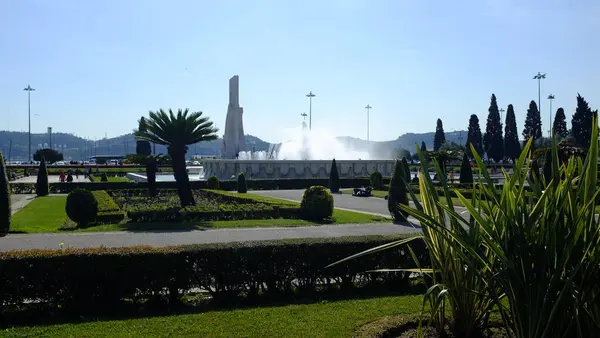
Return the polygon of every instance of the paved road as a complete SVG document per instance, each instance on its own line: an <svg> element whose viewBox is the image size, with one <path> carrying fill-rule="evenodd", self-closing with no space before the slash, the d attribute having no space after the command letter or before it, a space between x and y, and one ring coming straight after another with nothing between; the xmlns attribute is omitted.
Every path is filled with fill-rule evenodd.
<svg viewBox="0 0 600 338"><path fill-rule="evenodd" d="M143 232L133 232L75 233L29 234L12 234L0 239L0 251L35 249L58 249L62 247L69 248L116 247L146 245L157 247L177 245L269 240L300 238L327 238L349 236L402 234L418 232L418 229L409 225L400 225L389 223L373 223L365 224L329 225L302 227L222 229L199 231Z"/></svg>

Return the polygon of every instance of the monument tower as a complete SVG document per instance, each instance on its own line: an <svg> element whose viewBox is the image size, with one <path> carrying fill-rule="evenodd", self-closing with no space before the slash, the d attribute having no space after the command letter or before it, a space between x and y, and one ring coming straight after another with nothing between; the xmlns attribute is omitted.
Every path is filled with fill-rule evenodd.
<svg viewBox="0 0 600 338"><path fill-rule="evenodd" d="M243 109L239 104L239 75L234 75L229 81L229 101L226 118L225 130L223 138L222 153L222 158L229 159L234 159L238 157L239 152L245 150L245 140L243 126Z"/></svg>

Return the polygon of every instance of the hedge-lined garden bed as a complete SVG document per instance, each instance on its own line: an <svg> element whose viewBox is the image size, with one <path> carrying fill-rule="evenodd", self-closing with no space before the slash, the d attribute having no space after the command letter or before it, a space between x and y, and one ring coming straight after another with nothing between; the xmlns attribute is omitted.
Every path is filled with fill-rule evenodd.
<svg viewBox="0 0 600 338"><path fill-rule="evenodd" d="M406 246L362 257L330 268L324 268L329 264L358 252L401 238L400 236L368 236L330 239L305 239L183 246L158 248L142 247L20 251L0 253L0 273L3 281L0 285L0 303L4 304L0 311L11 311L33 300L37 303L76 309L78 313L103 311L122 302L143 303L149 300L159 300L173 304L179 302L181 295L196 288L208 293L214 301L227 302L243 299L263 297L279 300L330 289L344 289L376 285L401 290L409 286L409 274L400 272L386 273L370 273L365 271L383 268L410 268L416 266ZM426 249L422 241L414 241L409 244L423 266L428 266Z"/></svg>

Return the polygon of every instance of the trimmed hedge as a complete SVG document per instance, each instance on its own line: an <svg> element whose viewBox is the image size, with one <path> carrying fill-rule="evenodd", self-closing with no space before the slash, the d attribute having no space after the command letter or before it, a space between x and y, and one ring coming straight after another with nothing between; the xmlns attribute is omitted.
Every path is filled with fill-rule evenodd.
<svg viewBox="0 0 600 338"><path fill-rule="evenodd" d="M96 199L98 203L98 213L95 221L98 223L117 223L123 220L125 215L123 211L121 211L119 207L111 196L105 191L93 191L92 193Z"/></svg>
<svg viewBox="0 0 600 338"><path fill-rule="evenodd" d="M329 268L324 268L329 264L356 253L402 238L398 236L369 236L326 239L304 239L182 246L157 248L140 247L17 251L0 253L0 269L3 281L0 285L0 311L11 311L32 300L46 305L66 307L78 314L95 311L109 311L126 299L140 304L148 300L167 300L172 304L178 302L182 294L196 287L209 293L215 301L228 303L236 299L261 297L271 297L278 300L325 290L377 285L402 290L409 286L409 274L400 272L384 273L367 273L368 270L386 268L416 268L408 249L402 246L369 255ZM428 255L423 241L413 241L410 245L423 267L428 267Z"/></svg>

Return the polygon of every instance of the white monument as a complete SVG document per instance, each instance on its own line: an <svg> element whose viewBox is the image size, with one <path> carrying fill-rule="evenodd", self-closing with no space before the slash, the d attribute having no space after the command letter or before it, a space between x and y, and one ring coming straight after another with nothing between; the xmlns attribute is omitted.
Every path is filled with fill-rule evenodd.
<svg viewBox="0 0 600 338"><path fill-rule="evenodd" d="M239 76L235 74L229 81L229 103L227 111L225 129L222 147L222 157L226 159L234 159L238 157L239 152L245 150L245 140L243 126L243 109L239 104Z"/></svg>

